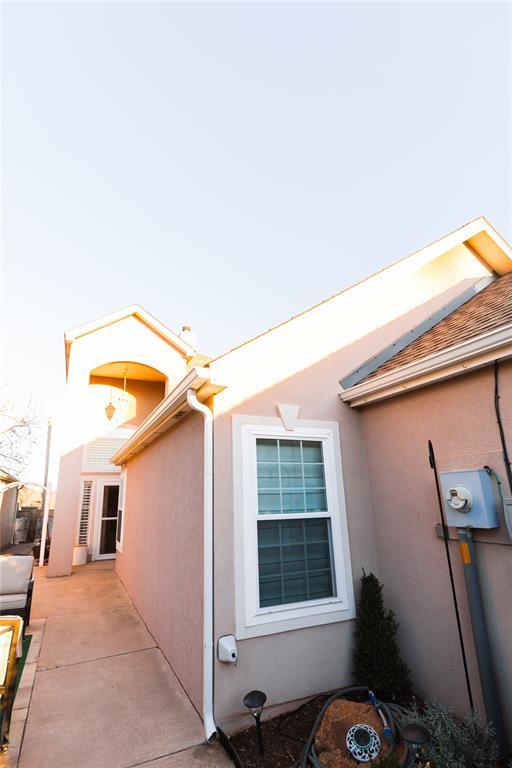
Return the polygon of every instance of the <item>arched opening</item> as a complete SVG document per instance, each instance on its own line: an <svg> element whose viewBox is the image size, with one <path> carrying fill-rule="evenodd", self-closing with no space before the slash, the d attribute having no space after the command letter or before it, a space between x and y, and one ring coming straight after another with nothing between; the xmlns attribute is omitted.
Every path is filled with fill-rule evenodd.
<svg viewBox="0 0 512 768"><path fill-rule="evenodd" d="M111 361L96 367L89 372L89 384L97 389L97 401L102 401L106 420L114 425L139 426L149 414L165 396L167 379L164 374L152 367L132 361Z"/></svg>

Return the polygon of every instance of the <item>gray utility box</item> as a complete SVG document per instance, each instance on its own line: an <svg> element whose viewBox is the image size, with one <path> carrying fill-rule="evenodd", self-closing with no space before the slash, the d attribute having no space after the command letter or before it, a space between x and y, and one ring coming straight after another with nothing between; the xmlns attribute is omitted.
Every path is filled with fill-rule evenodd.
<svg viewBox="0 0 512 768"><path fill-rule="evenodd" d="M459 470L439 473L444 501L447 525L462 528L469 526L481 529L491 529L500 527L497 493L493 477L484 469L477 470Z"/></svg>

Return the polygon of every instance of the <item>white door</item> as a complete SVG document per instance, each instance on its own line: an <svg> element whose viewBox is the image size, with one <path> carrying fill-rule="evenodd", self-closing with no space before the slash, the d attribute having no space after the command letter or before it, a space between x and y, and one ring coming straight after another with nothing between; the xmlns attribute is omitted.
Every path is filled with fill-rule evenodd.
<svg viewBox="0 0 512 768"><path fill-rule="evenodd" d="M116 553L116 535L119 500L120 482L113 480L100 480L98 484L96 507L95 534L94 539L93 551L92 555L94 560L114 558Z"/></svg>

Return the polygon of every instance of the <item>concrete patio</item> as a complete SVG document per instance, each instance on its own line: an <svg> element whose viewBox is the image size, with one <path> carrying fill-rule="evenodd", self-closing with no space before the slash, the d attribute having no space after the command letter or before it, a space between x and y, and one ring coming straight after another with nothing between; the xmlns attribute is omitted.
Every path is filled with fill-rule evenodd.
<svg viewBox="0 0 512 768"><path fill-rule="evenodd" d="M231 764L219 746L205 746L201 720L159 648L137 613L114 571L111 560L75 568L72 577L46 579L45 569L37 569L31 626L34 636L15 704L10 749L0 757L0 768L129 768L146 765L153 768L228 768Z"/></svg>

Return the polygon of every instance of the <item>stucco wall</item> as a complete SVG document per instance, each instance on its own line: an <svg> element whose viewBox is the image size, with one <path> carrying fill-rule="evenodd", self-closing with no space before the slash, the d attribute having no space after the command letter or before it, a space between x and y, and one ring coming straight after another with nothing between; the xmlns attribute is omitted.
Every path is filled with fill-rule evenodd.
<svg viewBox="0 0 512 768"><path fill-rule="evenodd" d="M83 458L84 448L78 447L61 457L59 468L59 481L56 494L54 518L58 514L59 525L53 525L48 572L49 577L69 575L71 568L73 545L76 539L76 535L80 498L80 476Z"/></svg>
<svg viewBox="0 0 512 768"><path fill-rule="evenodd" d="M467 708L467 698L444 548L434 529L439 517L433 474L428 464L427 441L432 439L439 470L482 468L485 464L495 468L507 485L493 401L494 381L491 367L366 407L360 411L366 445L380 574L384 584L386 600L396 612L401 624L400 639L404 655L412 668L412 678L417 688L431 698L451 704L461 711ZM505 544L477 543L482 584L491 638L505 712L505 721L512 725L512 611L510 607L510 587L512 583L512 548ZM483 712L458 544L450 543L464 633L469 653L471 679ZM505 363L501 373L501 404L505 431L512 448L512 363Z"/></svg>
<svg viewBox="0 0 512 768"><path fill-rule="evenodd" d="M360 429L359 414L342 404L337 396L339 379L425 318L486 273L485 268L462 247L457 247L430 263L418 265L415 271L405 261L397 271L384 272L325 303L242 346L213 362L212 368L217 378L229 385L215 400L215 639L224 634L235 633L235 564L233 531L234 517L241 512L234 508L233 495L232 418L234 414L275 417L278 402L300 406L300 419L337 421L339 425L353 579L357 596L362 568L379 573L371 499L369 488L364 440ZM255 687L266 691L269 705L278 705L352 682L351 658L354 621L340 622L239 641L238 667L215 662L215 715L221 727L234 727L243 711L242 700L244 693Z"/></svg>
<svg viewBox="0 0 512 768"><path fill-rule="evenodd" d="M117 555L116 570L142 617L198 710L202 710L203 568L203 425L200 414L194 414L187 417L128 463L126 507L124 515L124 537L123 552Z"/></svg>
<svg viewBox="0 0 512 768"><path fill-rule="evenodd" d="M351 682L352 620L238 641L239 656L237 666L215 662L215 715L220 726L229 729L237 726L239 717L244 711L242 704L243 695L253 687L266 691L269 706L289 702ZM342 408L333 385L340 371L340 352L243 405L237 412L257 417L276 417L275 404L280 402L300 405L300 419L339 421L353 579L357 590L362 567L376 572L377 562L365 454L357 414ZM232 445L232 415L224 413L215 423L215 637L235 632L235 596L233 516L242 512L233 508Z"/></svg>

